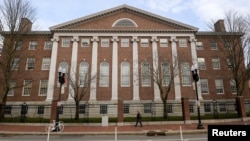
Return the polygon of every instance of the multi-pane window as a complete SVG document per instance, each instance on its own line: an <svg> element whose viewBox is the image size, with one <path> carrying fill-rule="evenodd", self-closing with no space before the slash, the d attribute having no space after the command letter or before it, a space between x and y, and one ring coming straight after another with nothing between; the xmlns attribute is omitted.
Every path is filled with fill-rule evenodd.
<svg viewBox="0 0 250 141"><path fill-rule="evenodd" d="M220 69L220 62L219 58L212 58L212 63L213 69L217 69L216 70Z"/></svg>
<svg viewBox="0 0 250 141"><path fill-rule="evenodd" d="M15 47L14 46L15 50L21 50L22 45L22 41L18 41L17 43L16 41L14 45Z"/></svg>
<svg viewBox="0 0 250 141"><path fill-rule="evenodd" d="M51 58L43 58L42 63L42 70L49 70L50 68L50 64Z"/></svg>
<svg viewBox="0 0 250 141"><path fill-rule="evenodd" d="M59 108L59 112L58 110L59 114L63 114L63 109L64 109L63 105L60 105Z"/></svg>
<svg viewBox="0 0 250 141"><path fill-rule="evenodd" d="M86 104L80 104L79 107L79 114L86 114L86 106L87 108Z"/></svg>
<svg viewBox="0 0 250 141"><path fill-rule="evenodd" d="M79 82L81 87L87 87L88 85L88 81L89 83L88 79L88 75L89 65L86 61L84 61L80 63L79 72Z"/></svg>
<svg viewBox="0 0 250 141"><path fill-rule="evenodd" d="M171 104L167 104L166 107L166 112L169 113L173 113L173 105Z"/></svg>
<svg viewBox="0 0 250 141"><path fill-rule="evenodd" d="M162 85L165 86L169 86L170 85L171 75L170 70L170 66L167 62L163 62L161 65L162 79Z"/></svg>
<svg viewBox="0 0 250 141"><path fill-rule="evenodd" d="M101 41L101 47L109 47L109 38L102 38Z"/></svg>
<svg viewBox="0 0 250 141"><path fill-rule="evenodd" d="M36 50L37 48L37 41L30 41L29 48L29 50Z"/></svg>
<svg viewBox="0 0 250 141"><path fill-rule="evenodd" d="M150 86L151 85L150 70L150 64L148 62L144 61L145 62L142 62L141 68L141 72L142 86Z"/></svg>
<svg viewBox="0 0 250 141"><path fill-rule="evenodd" d="M187 40L185 39L179 39L179 47L187 47Z"/></svg>
<svg viewBox="0 0 250 141"><path fill-rule="evenodd" d="M211 104L209 103L204 103L204 111L207 112L211 112Z"/></svg>
<svg viewBox="0 0 250 141"><path fill-rule="evenodd" d="M196 49L199 50L204 50L203 46L203 42L196 42Z"/></svg>
<svg viewBox="0 0 250 141"><path fill-rule="evenodd" d="M141 39L141 47L149 47L149 40L147 39Z"/></svg>
<svg viewBox="0 0 250 141"><path fill-rule="evenodd" d="M62 38L62 47L70 47L70 38Z"/></svg>
<svg viewBox="0 0 250 141"><path fill-rule="evenodd" d="M217 79L215 80L216 92L218 94L223 94L224 92L223 80L221 79Z"/></svg>
<svg viewBox="0 0 250 141"><path fill-rule="evenodd" d="M90 39L88 38L83 38L81 41L81 46L84 47L89 47L90 45Z"/></svg>
<svg viewBox="0 0 250 141"><path fill-rule="evenodd" d="M189 109L190 113L194 113L194 104L190 103L192 104L189 104Z"/></svg>
<svg viewBox="0 0 250 141"><path fill-rule="evenodd" d="M203 70L205 70L206 69L205 58L198 58L198 69Z"/></svg>
<svg viewBox="0 0 250 141"><path fill-rule="evenodd" d="M206 79L200 79L201 87L201 92L202 94L206 94L209 93L208 80Z"/></svg>
<svg viewBox="0 0 250 141"><path fill-rule="evenodd" d="M166 39L160 39L160 47L168 47L168 40Z"/></svg>
<svg viewBox="0 0 250 141"><path fill-rule="evenodd" d="M108 110L108 106L104 104L102 105L100 105L100 114L107 114Z"/></svg>
<svg viewBox="0 0 250 141"><path fill-rule="evenodd" d="M128 38L125 38L121 39L121 47L129 47L129 39Z"/></svg>
<svg viewBox="0 0 250 141"><path fill-rule="evenodd" d="M232 50L232 43L230 42L226 42L224 43L225 49L230 50Z"/></svg>
<svg viewBox="0 0 250 141"><path fill-rule="evenodd" d="M30 70L34 69L35 63L35 58L27 58L27 61L26 70Z"/></svg>
<svg viewBox="0 0 250 141"><path fill-rule="evenodd" d="M12 112L12 106L10 105L5 105L4 108L4 114L6 114L10 115Z"/></svg>
<svg viewBox="0 0 250 141"><path fill-rule="evenodd" d="M152 103L145 103L144 106L144 113L152 113Z"/></svg>
<svg viewBox="0 0 250 141"><path fill-rule="evenodd" d="M130 65L127 61L123 61L121 64L121 85L122 87L126 87L130 86Z"/></svg>
<svg viewBox="0 0 250 141"><path fill-rule="evenodd" d="M40 83L40 91L39 95L46 95L47 94L48 84L48 80L41 80Z"/></svg>
<svg viewBox="0 0 250 141"><path fill-rule="evenodd" d="M222 112L226 112L226 104L224 103L219 103L219 111Z"/></svg>
<svg viewBox="0 0 250 141"><path fill-rule="evenodd" d="M10 88L8 92L8 96L13 96L15 91L16 81L12 80L11 79L9 83L10 87Z"/></svg>
<svg viewBox="0 0 250 141"><path fill-rule="evenodd" d="M124 104L123 106L123 110L124 114L129 114L130 112L129 104Z"/></svg>
<svg viewBox="0 0 250 141"><path fill-rule="evenodd" d="M232 93L235 94L237 93L236 84L234 79L231 79L230 81L230 85Z"/></svg>
<svg viewBox="0 0 250 141"><path fill-rule="evenodd" d="M217 46L217 42L213 41L211 41L210 44L210 49L213 50L218 50Z"/></svg>
<svg viewBox="0 0 250 141"><path fill-rule="evenodd" d="M227 58L226 60L228 67L228 69L232 69L233 67L231 60L232 59Z"/></svg>
<svg viewBox="0 0 250 141"><path fill-rule="evenodd" d="M19 66L19 60L21 59L17 58L15 58L13 59L12 70L17 70Z"/></svg>
<svg viewBox="0 0 250 141"><path fill-rule="evenodd" d="M39 105L37 108L37 114L41 115L44 114L44 109L45 109L44 105Z"/></svg>
<svg viewBox="0 0 250 141"><path fill-rule="evenodd" d="M190 72L190 67L188 63L182 63L181 65L181 69L182 81L182 85L185 86L190 86L191 85Z"/></svg>
<svg viewBox="0 0 250 141"><path fill-rule="evenodd" d="M53 45L53 42L51 41L45 41L44 45L44 49L47 50L51 50Z"/></svg>
<svg viewBox="0 0 250 141"><path fill-rule="evenodd" d="M24 80L23 94L23 96L30 96L31 95L32 81L33 80Z"/></svg>
<svg viewBox="0 0 250 141"><path fill-rule="evenodd" d="M109 83L109 63L104 61L104 63L103 61L100 65L100 86L103 87L108 87Z"/></svg>

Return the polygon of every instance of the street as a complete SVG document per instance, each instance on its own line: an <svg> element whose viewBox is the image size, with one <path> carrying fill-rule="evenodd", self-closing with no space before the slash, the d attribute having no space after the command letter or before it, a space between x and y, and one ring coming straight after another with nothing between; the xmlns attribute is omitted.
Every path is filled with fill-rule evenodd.
<svg viewBox="0 0 250 141"><path fill-rule="evenodd" d="M119 135L116 137L113 135L63 135L57 134L59 135L50 135L49 137L45 135L1 135L0 137L0 141L73 141L71 140L78 141L207 141L207 134L195 134L183 135L182 137L179 135L156 136L134 135Z"/></svg>

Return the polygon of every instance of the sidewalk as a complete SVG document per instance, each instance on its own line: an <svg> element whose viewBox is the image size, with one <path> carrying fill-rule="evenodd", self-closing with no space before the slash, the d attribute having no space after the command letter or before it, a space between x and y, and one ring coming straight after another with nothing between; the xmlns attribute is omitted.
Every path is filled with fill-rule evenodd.
<svg viewBox="0 0 250 141"><path fill-rule="evenodd" d="M118 135L119 134L123 134L130 135L134 134L141 135L145 135L150 132L159 133L165 133L165 135L174 134L180 134L181 131L183 134L202 133L207 133L207 127L209 124L236 125L250 125L250 118L247 118L245 122L240 119L215 120L202 120L202 124L204 128L205 129L197 129L197 121L193 121L192 120L190 124L184 124L183 121L176 122L172 121L168 122L151 122L143 123L143 127L134 127L134 123L125 123L127 124L117 126L113 124L111 124L108 126L103 126L100 124L65 124L65 126L64 131L60 133L56 132L51 132L51 134L67 134L90 135L100 135L115 134L116 131ZM0 134L36 134L47 134L47 132L45 132L45 128L47 124L41 124L19 123L0 123Z"/></svg>

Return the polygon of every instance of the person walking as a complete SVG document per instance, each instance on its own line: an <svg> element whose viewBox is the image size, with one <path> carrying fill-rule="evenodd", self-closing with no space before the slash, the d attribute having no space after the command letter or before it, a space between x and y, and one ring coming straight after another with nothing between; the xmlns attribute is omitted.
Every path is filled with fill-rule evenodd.
<svg viewBox="0 0 250 141"><path fill-rule="evenodd" d="M137 127L138 122L142 128L142 120L141 122L142 118L141 115L139 111L137 111L136 120L136 122L135 127Z"/></svg>

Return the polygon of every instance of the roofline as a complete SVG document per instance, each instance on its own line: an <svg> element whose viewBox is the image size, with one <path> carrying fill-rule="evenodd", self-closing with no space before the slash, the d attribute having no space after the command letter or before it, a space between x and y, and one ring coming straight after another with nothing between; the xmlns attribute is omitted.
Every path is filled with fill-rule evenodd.
<svg viewBox="0 0 250 141"><path fill-rule="evenodd" d="M224 35L237 35L241 36L245 34L241 32L210 32L204 31L200 31L195 34L198 36L213 36L218 35L216 36L221 35L219 36Z"/></svg>
<svg viewBox="0 0 250 141"><path fill-rule="evenodd" d="M133 11L138 12L142 14L148 15L163 21L171 23L176 23L176 25L181 26L188 29L198 31L198 28L193 26L182 23L165 17L151 13L147 11L145 11L125 4L116 7L101 11L90 15L79 18L72 20L56 25L49 28L51 30L57 30L55 29L59 28L76 23L83 21L87 19L94 18L97 16L99 17L99 16L107 14L111 12L112 12L123 9L128 9Z"/></svg>

